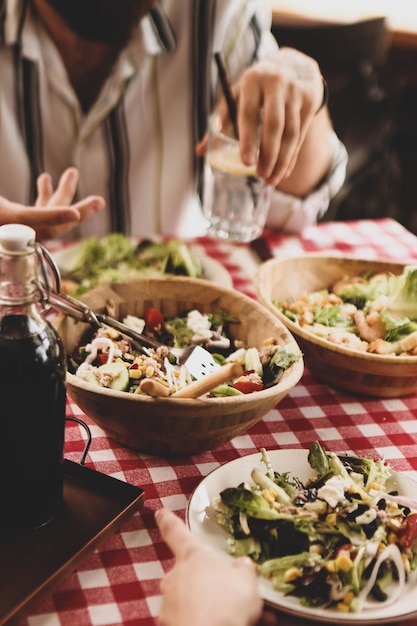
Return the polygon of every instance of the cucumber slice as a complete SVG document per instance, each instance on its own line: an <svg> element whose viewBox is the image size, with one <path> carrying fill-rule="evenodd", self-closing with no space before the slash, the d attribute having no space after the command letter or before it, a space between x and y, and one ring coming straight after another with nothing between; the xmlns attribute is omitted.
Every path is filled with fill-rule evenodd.
<svg viewBox="0 0 417 626"><path fill-rule="evenodd" d="M259 353L256 347L246 349L244 367L245 371L255 371L258 375L262 377L263 369L259 354Z"/></svg>
<svg viewBox="0 0 417 626"><path fill-rule="evenodd" d="M109 388L114 390L123 391L127 390L129 383L129 375L128 370L124 364L116 361L116 362L107 363L100 366L98 370L99 375L106 374L110 375L112 378Z"/></svg>
<svg viewBox="0 0 417 626"><path fill-rule="evenodd" d="M218 397L244 395L242 392L228 385L224 384L222 384L211 390L210 395Z"/></svg>

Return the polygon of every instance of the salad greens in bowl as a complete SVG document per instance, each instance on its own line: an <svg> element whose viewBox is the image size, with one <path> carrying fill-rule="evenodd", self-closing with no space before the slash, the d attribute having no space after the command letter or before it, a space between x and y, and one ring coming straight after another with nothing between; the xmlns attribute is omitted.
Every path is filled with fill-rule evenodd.
<svg viewBox="0 0 417 626"><path fill-rule="evenodd" d="M381 459L329 452L316 440L308 450L265 450L237 459L214 471L206 477L192 495L188 509L188 522L193 533L205 542L235 558L242 555L248 555L256 564L262 595L266 601L289 612L322 621L339 621L348 623L385 622L417 613L415 590L417 571L417 515L416 484L402 475L397 474Z"/></svg>
<svg viewBox="0 0 417 626"><path fill-rule="evenodd" d="M123 281L98 286L79 298L96 313L107 314L121 322L132 322L141 333L140 321L144 322L153 338L164 344L163 349L143 355L113 329L99 328L98 336L90 325L59 314L54 324L63 341L68 358L67 388L69 396L82 410L114 439L123 445L149 453L165 456L192 454L215 448L248 429L279 403L300 380L304 366L301 352L295 340L283 324L254 299L235 290L206 280L175 276L158 276ZM186 363L173 362L174 349L204 348L220 370L238 361L240 374L198 397L178 397L179 393L196 384L187 359ZM167 393L154 396L145 390L145 384L151 382Z"/></svg>
<svg viewBox="0 0 417 626"><path fill-rule="evenodd" d="M259 300L284 323L297 340L303 352L306 364L314 376L331 386L351 393L376 397L400 397L417 392L417 265L334 255L308 254L300 257L270 260L261 265L255 278L255 288Z"/></svg>
<svg viewBox="0 0 417 626"><path fill-rule="evenodd" d="M281 345L272 337L267 338L257 347L233 339L233 326L241 323L238 317L218 309L203 314L195 308L172 317L164 317L159 310L152 307L145 310L143 319L129 314L122 322L127 333L130 329L139 331L146 345L138 344L125 334L105 325L91 331L76 347L68 357L68 371L83 380L94 385L140 395L151 392L152 396L158 396L158 390L163 397L202 397L226 397L258 392L276 385L285 371L302 358L300 352L292 346ZM226 369L227 378L230 370L237 370L236 374L218 383L217 379L211 388L205 388L194 396L187 391L195 389L195 380L204 378L207 382L209 374L218 373L233 363L240 367ZM153 344L146 346L148 339Z"/></svg>

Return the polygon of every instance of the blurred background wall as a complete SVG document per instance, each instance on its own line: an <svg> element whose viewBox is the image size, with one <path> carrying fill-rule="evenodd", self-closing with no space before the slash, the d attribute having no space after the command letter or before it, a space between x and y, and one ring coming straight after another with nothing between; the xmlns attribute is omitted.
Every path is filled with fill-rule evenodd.
<svg viewBox="0 0 417 626"><path fill-rule="evenodd" d="M289 45L304 51L317 59L329 84L329 107L335 128L349 151L349 163L346 183L333 202L325 219L350 219L392 217L417 235L417 23L415 29L407 22L406 28L394 28L385 14L356 20L331 18L327 22L307 14L291 16L291 0L287 0L285 13L277 9L274 15L273 32L281 46Z"/></svg>

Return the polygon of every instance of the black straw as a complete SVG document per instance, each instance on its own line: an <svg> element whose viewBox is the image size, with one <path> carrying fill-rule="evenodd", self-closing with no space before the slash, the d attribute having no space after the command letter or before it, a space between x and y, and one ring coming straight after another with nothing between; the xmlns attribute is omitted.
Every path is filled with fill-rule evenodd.
<svg viewBox="0 0 417 626"><path fill-rule="evenodd" d="M239 139L239 133L237 119L237 109L235 100L232 93L231 84L231 80L227 65L224 56L222 52L215 52L214 56L217 66L220 80L226 101L228 109L229 116L232 123L234 132L236 139ZM256 176L247 176L247 183L250 188L252 197L255 207L256 207L258 200L258 195L255 186L256 180Z"/></svg>
<svg viewBox="0 0 417 626"><path fill-rule="evenodd" d="M230 118L232 123L236 139L239 139L239 134L237 120L237 110L236 103L233 96L231 88L231 81L229 72L222 52L215 52L214 57L217 65L219 76L222 86L226 101Z"/></svg>

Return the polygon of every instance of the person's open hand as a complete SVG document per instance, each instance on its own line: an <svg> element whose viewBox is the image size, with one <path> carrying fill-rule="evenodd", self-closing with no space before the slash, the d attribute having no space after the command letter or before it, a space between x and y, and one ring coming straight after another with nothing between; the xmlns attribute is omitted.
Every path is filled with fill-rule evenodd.
<svg viewBox="0 0 417 626"><path fill-rule="evenodd" d="M89 196L78 202L72 204L75 195L79 177L77 169L72 167L65 170L61 177L55 190L53 188L50 175L46 173L41 174L37 180L38 195L35 206L27 206L10 201L0 196L0 223L20 223L28 225L35 229L38 239L49 239L61 236L81 222L87 220L104 207L104 200L98 196Z"/></svg>
<svg viewBox="0 0 417 626"><path fill-rule="evenodd" d="M154 514L162 536L175 557L175 565L164 577L161 582L162 602L159 618L160 626L251 626L258 623L262 613L263 603L258 591L257 577L252 561L247 557L239 558L230 563L225 556L198 542L192 535L182 520L168 509L160 509Z"/></svg>

